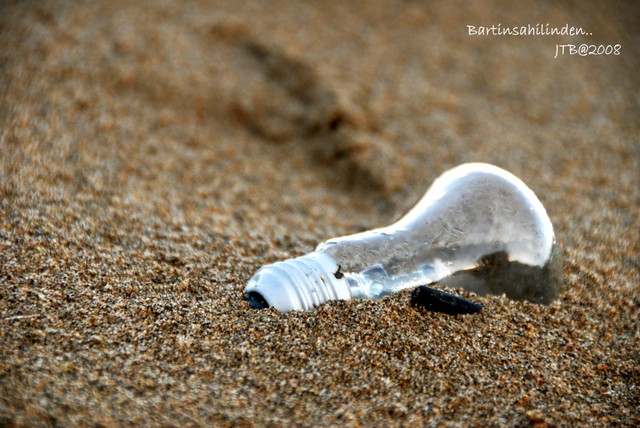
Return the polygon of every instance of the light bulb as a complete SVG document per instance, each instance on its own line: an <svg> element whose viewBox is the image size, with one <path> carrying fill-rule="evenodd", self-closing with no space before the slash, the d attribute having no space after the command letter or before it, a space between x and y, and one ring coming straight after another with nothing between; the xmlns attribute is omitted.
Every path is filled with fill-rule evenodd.
<svg viewBox="0 0 640 428"><path fill-rule="evenodd" d="M548 304L560 293L562 267L551 222L542 204L533 192L516 176L495 166L481 163L467 163L447 171L436 180L416 206L393 225L329 240L319 245L316 250L303 256L265 266L259 269L249 281L244 291L245 297L254 308L274 307L283 312L294 310L308 310L330 300L377 299L405 289L436 282L449 287L461 287L479 294L504 294L513 299Z"/></svg>

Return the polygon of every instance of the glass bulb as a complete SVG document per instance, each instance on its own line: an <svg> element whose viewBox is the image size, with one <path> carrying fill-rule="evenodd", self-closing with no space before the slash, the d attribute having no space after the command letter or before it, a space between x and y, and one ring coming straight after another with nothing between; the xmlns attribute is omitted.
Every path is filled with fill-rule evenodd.
<svg viewBox="0 0 640 428"><path fill-rule="evenodd" d="M454 288L459 287L481 294L506 294L509 298L547 304L560 293L562 267L551 222L542 204L531 190L513 174L490 164L468 163L449 170L438 178L414 208L393 225L326 241L309 254L262 267L249 281L244 291L246 298L253 308L274 307L283 312L294 310L309 310L329 300L377 299L405 289L436 282Z"/></svg>

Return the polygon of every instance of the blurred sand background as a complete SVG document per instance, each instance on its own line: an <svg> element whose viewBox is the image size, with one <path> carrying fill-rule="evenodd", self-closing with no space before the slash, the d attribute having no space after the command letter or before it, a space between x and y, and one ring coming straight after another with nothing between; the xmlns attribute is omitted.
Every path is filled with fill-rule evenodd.
<svg viewBox="0 0 640 428"><path fill-rule="evenodd" d="M546 1L521 6L521 2L305 1L193 1L2 1L0 15L0 426L160 426L387 426L391 425L510 426L637 426L640 422L640 297L640 119L640 5L633 1ZM413 309L407 292L376 302L333 302L307 314L251 310L241 296L245 283L260 265L308 252L324 239L391 223L419 199L435 177L450 167L469 161L491 162L517 175L537 193L551 217L564 258L565 292L550 307L460 293L486 306L479 315L453 317ZM471 37L466 25L546 25L583 27L591 36ZM561 56L555 59L555 44L621 44L620 56Z"/></svg>

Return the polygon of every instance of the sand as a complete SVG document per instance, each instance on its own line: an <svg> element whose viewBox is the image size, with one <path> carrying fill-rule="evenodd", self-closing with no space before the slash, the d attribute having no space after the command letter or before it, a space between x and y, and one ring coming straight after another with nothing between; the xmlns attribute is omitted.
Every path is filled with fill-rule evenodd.
<svg viewBox="0 0 640 428"><path fill-rule="evenodd" d="M197 0L188 2L8 1L0 9L0 426L437 426L637 426L640 422L640 333L638 329L640 273L640 75L640 8L633 2L545 2L522 8L508 1L469 2L230 2ZM253 311L241 297L246 280L263 264L304 254L326 239L391 223L415 203L439 173L467 161L489 162L513 172L534 190L549 212L563 256L564 292L549 306L455 292L485 306L479 314L451 316L412 308L409 291L378 301L331 302L311 312L281 314L273 309ZM538 25L582 27L590 36L469 36L467 26ZM556 55L556 44L620 45L619 55Z"/></svg>

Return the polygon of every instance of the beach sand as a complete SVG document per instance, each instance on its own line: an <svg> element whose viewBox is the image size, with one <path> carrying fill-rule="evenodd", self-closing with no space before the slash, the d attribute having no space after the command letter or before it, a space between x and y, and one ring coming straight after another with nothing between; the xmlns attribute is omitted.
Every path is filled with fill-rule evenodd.
<svg viewBox="0 0 640 428"><path fill-rule="evenodd" d="M187 2L126 1L9 1L0 8L0 426L392 426L636 426L640 424L640 247L640 49L640 7L632 1L548 2L522 7L513 2L368 2L212 1L196 0ZM451 316L412 308L409 290L379 301L330 302L310 312L282 314L273 309L252 310L241 296L247 280L263 264L304 254L328 238L392 223L418 200L437 176L453 166L469 161L493 163L517 175L534 190L550 214L562 252L565 290L549 307L455 291L485 307L479 314ZM467 26L522 26L580 27L591 35L470 36ZM620 45L619 55L556 55L556 44Z"/></svg>

